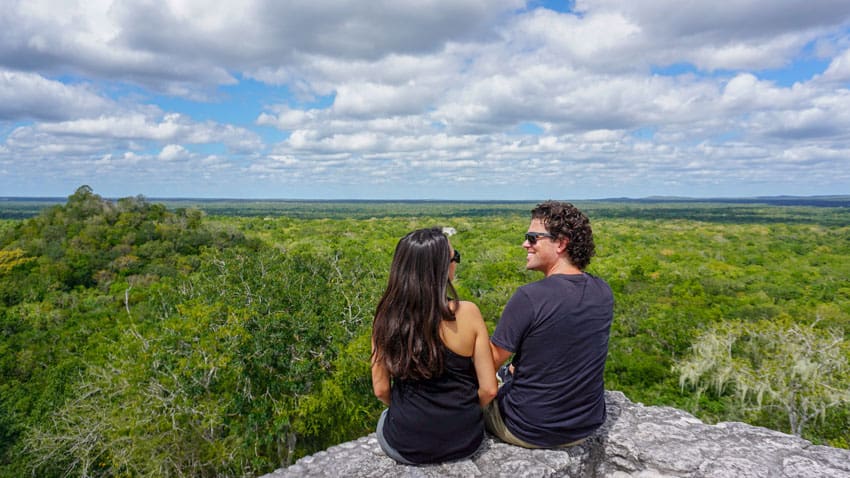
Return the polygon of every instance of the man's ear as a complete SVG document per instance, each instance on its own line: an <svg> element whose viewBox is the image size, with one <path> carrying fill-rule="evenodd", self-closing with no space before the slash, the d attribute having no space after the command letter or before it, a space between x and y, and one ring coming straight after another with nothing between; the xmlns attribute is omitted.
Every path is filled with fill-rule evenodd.
<svg viewBox="0 0 850 478"><path fill-rule="evenodd" d="M566 252L568 244L569 244L569 238L563 237L559 239L558 238L558 242L557 253L562 254Z"/></svg>

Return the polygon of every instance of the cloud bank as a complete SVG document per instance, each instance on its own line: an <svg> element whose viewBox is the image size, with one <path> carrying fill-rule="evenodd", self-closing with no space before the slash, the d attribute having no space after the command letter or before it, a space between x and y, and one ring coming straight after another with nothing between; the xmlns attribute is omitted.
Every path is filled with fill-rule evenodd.
<svg viewBox="0 0 850 478"><path fill-rule="evenodd" d="M0 17L0 196L66 196L84 182L106 196L260 197L350 199L576 199L648 195L723 196L850 194L850 2L834 0L786 1L750 0L722 5L702 0L683 2L670 0L543 2L465 0L276 2L272 1L32 1L13 1Z"/></svg>

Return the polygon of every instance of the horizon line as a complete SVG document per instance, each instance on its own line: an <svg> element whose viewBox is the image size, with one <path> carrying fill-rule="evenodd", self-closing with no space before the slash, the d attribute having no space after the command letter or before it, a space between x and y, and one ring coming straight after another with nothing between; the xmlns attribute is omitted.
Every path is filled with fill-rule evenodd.
<svg viewBox="0 0 850 478"><path fill-rule="evenodd" d="M408 198L389 198L367 199L341 198L275 198L269 197L259 198L237 197L191 197L147 196L143 194L117 197L100 196L108 200L116 200L128 198L141 197L146 200L157 201L231 201L246 202L250 201L291 202L441 202L464 203L530 203L543 201L539 199L451 199L429 198L420 199ZM618 197L606 197L586 199L567 199L575 202L636 201L720 201L755 200L850 200L850 194L827 194L825 195L783 195L739 196L675 196L655 195L639 197L622 196ZM0 201L65 201L71 196L0 196Z"/></svg>

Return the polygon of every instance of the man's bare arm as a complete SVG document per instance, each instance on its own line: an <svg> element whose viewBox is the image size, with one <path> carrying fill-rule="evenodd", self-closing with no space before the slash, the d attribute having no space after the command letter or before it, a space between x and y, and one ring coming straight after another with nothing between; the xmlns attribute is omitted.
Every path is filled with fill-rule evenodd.
<svg viewBox="0 0 850 478"><path fill-rule="evenodd" d="M497 371L505 362L511 356L512 352L504 349L490 342L490 347L494 363L494 367Z"/></svg>

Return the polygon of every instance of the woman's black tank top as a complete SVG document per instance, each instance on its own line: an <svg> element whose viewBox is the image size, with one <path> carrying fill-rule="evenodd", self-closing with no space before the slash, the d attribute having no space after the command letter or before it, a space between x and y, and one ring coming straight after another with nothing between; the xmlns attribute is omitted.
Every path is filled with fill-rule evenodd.
<svg viewBox="0 0 850 478"><path fill-rule="evenodd" d="M426 380L394 380L391 389L391 402L383 430L384 436L388 443L404 457L413 463L429 463L449 461L464 458L474 453L482 443L484 436L483 414L479 404L477 378L471 357L460 356L445 347L445 371L438 377Z"/></svg>

